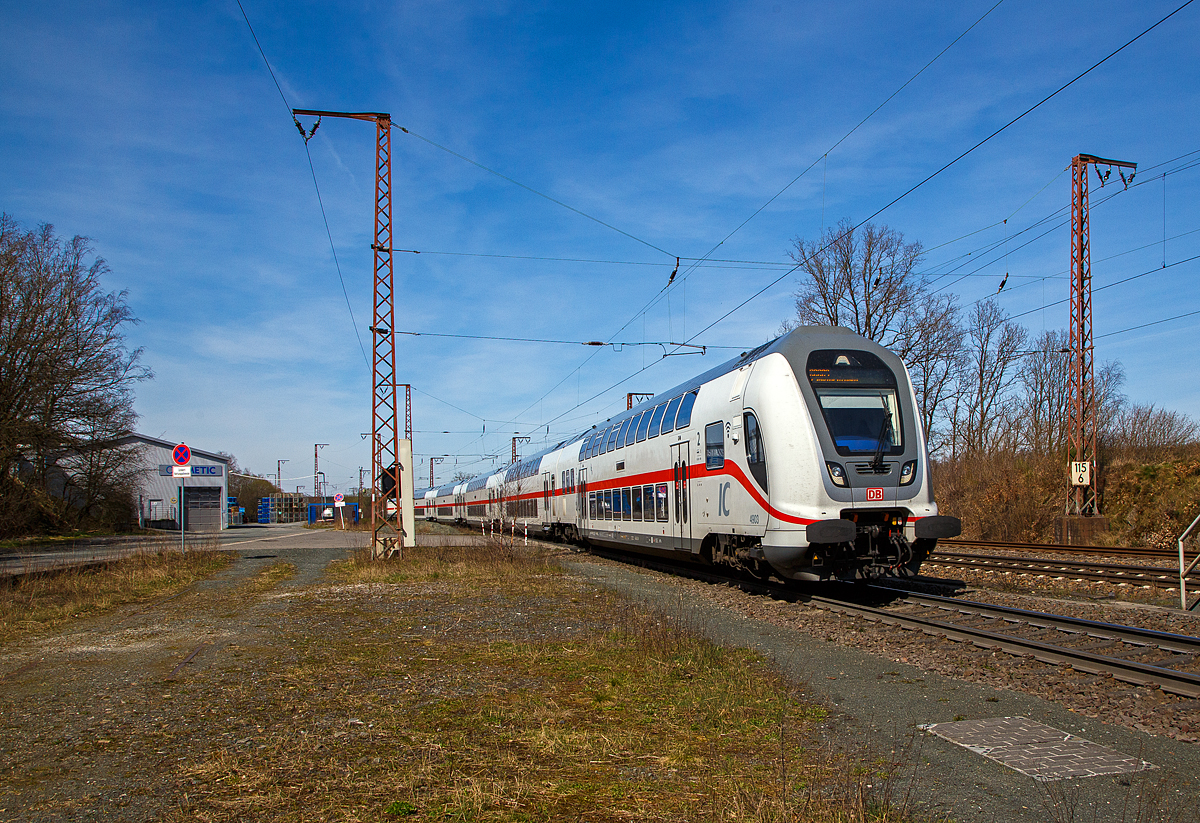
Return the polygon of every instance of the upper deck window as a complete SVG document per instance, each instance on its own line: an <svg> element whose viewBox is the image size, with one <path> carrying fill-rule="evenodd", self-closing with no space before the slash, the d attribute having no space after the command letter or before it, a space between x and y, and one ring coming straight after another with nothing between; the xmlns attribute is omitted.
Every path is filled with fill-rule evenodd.
<svg viewBox="0 0 1200 823"><path fill-rule="evenodd" d="M677 430L689 426L693 407L697 396L697 391L693 391L684 395L678 411L674 426Z"/></svg>
<svg viewBox="0 0 1200 823"><path fill-rule="evenodd" d="M618 425L614 424L609 430L605 452L607 452L615 450L620 427Z"/></svg>
<svg viewBox="0 0 1200 823"><path fill-rule="evenodd" d="M630 422L625 435L624 445L629 446L635 442L635 435L642 413L633 417Z"/></svg>
<svg viewBox="0 0 1200 823"><path fill-rule="evenodd" d="M807 375L838 453L842 455L857 455L899 453L903 451L902 421L900 417L896 377L879 357L870 352L851 350L820 350L810 353L807 364Z"/></svg>
<svg viewBox="0 0 1200 823"><path fill-rule="evenodd" d="M661 423L666 404L660 404L654 409L650 424L648 437L653 438L658 436Z"/></svg>
<svg viewBox="0 0 1200 823"><path fill-rule="evenodd" d="M668 405L661 424L661 434L666 434L672 431L675 426L675 419L682 397L682 395L671 400Z"/></svg>
<svg viewBox="0 0 1200 823"><path fill-rule="evenodd" d="M648 430L652 415L650 409L642 413L641 421L639 422L636 434L636 441L641 442L646 439Z"/></svg>

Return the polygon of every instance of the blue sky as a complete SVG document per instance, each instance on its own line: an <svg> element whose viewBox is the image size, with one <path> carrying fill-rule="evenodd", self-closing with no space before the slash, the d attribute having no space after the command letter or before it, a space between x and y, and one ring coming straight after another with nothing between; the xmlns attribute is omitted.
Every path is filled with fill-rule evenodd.
<svg viewBox="0 0 1200 823"><path fill-rule="evenodd" d="M397 329L448 334L637 342L688 340L786 269L724 261L689 269L645 312L680 257L702 257L807 167L817 164L713 253L712 259L784 263L791 243L843 218L862 220L1181 4L1004 1L825 158L828 149L996 4L994 0L960 3L464 3L338 4L242 1L291 106L389 112L395 123L627 233L631 238L513 185L411 135L393 134L395 247L423 252L396 255ZM142 432L234 454L250 470L269 473L285 458L284 487L312 486L309 459L317 441L329 484L347 489L369 461L370 375L331 254L304 148L234 0L193 3L23 3L0 1L0 208L29 226L50 221L62 235L90 235L141 322L128 333L157 377L136 389ZM1136 161L1145 172L1128 191L1091 185L1096 359L1122 362L1130 398L1200 415L1194 358L1196 317L1100 336L1200 308L1195 282L1200 251L1200 168L1185 168L1200 149L1200 6L1197 2L876 218L929 249L923 268L935 276L971 262L937 282L970 303L995 292L1005 271L1011 276L999 302L1035 333L1067 323L1069 247L1070 157L1081 152ZM556 441L624 408L626 391L659 391L771 336L791 310L791 276L692 341L725 349L662 359L659 346L595 348L432 337L399 337L399 379L413 383L414 447L420 458L447 454L437 481L506 461L514 432ZM374 126L326 118L309 147L359 336L370 345ZM1061 209L1058 220L1019 234ZM1098 287L1148 271L1126 285Z"/></svg>

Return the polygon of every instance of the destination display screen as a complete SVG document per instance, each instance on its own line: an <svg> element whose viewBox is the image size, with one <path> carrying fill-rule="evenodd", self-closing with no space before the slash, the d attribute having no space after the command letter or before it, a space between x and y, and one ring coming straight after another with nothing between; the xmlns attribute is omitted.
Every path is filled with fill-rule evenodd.
<svg viewBox="0 0 1200 823"><path fill-rule="evenodd" d="M895 388L897 384L895 376L879 357L870 352L849 350L818 350L810 353L807 363L807 372L809 381L814 388L828 386L854 386L888 388Z"/></svg>

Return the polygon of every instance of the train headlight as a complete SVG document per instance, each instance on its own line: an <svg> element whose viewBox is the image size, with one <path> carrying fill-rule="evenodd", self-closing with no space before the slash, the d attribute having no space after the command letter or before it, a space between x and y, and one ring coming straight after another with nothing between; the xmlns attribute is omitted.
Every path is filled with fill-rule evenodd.
<svg viewBox="0 0 1200 823"><path fill-rule="evenodd" d="M911 484L914 480L916 476L917 463L916 459L905 463L901 469L899 483L902 487Z"/></svg>
<svg viewBox="0 0 1200 823"><path fill-rule="evenodd" d="M832 462L827 462L826 467L835 486L846 487L848 484L847 477L844 469L840 464Z"/></svg>

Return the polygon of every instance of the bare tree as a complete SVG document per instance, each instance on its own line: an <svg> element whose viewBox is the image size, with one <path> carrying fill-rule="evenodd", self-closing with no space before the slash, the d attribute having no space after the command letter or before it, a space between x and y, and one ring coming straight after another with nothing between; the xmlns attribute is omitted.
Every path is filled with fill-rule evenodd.
<svg viewBox="0 0 1200 823"><path fill-rule="evenodd" d="M912 346L912 319L924 314L925 289L913 272L922 255L920 242L905 243L902 234L885 226L867 224L856 230L847 218L828 230L815 242L796 237L789 255L805 274L795 295L796 325L833 325L845 327L894 351L903 358Z"/></svg>
<svg viewBox="0 0 1200 823"><path fill-rule="evenodd" d="M1159 458L1172 449L1196 444L1200 439L1200 424L1180 412L1157 408L1152 404L1130 404L1119 409L1108 427L1105 438L1112 447L1143 451L1146 457Z"/></svg>
<svg viewBox="0 0 1200 823"><path fill-rule="evenodd" d="M113 490L120 487L120 448L101 461L94 455L131 431L134 421L132 385L152 376L139 362L141 350L127 350L123 336L124 326L135 321L123 293L105 292L100 281L109 270L102 258L89 259L93 251L87 238L59 239L48 224L33 231L24 231L8 214L0 214L0 502L0 533L19 533L30 526L29 512L36 509L52 521L67 517L65 486L88 487L86 499L106 485ZM82 510L94 510L100 501L96 498ZM103 483L95 474L106 465Z"/></svg>
<svg viewBox="0 0 1200 823"><path fill-rule="evenodd" d="M842 220L838 226L826 230L816 242L796 238L789 255L805 273L795 294L795 316L782 325L781 332L803 325L831 325L847 327L897 353L909 368L924 427L935 450L948 435L938 421L953 391L962 361L963 334L955 295L932 295L915 269L923 256L920 242L906 243L901 232L868 223L856 230L850 220Z"/></svg>
<svg viewBox="0 0 1200 823"><path fill-rule="evenodd" d="M922 423L931 452L940 452L951 436L943 424L947 417L947 407L955 391L957 381L965 362L963 346L964 332L959 322L957 302L953 295L928 296L923 302L921 313L906 318L903 328L903 339L909 342L905 359L916 396Z"/></svg>
<svg viewBox="0 0 1200 823"><path fill-rule="evenodd" d="M1020 404L1024 445L1032 451L1047 454L1059 453L1066 446L1069 373L1069 340L1066 331L1044 330L1034 345L1035 351L1023 359L1019 379L1023 392Z"/></svg>
<svg viewBox="0 0 1200 823"><path fill-rule="evenodd" d="M1024 328L1010 320L994 301L990 299L976 304L966 323L966 363L959 380L961 400L956 409L961 419L956 428L965 451L977 453L990 449L1011 433L1010 419L1007 415L1013 400L1011 391L1014 381L1013 367L1022 356L1028 335Z"/></svg>

